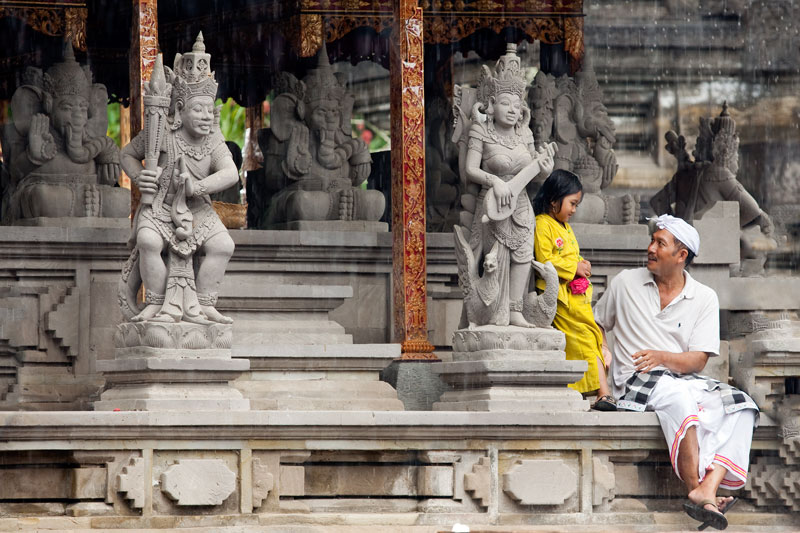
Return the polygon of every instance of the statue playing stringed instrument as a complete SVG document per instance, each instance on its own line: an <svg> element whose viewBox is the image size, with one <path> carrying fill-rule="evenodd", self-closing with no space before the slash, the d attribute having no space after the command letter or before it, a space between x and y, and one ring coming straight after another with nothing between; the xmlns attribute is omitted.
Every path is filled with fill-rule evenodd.
<svg viewBox="0 0 800 533"><path fill-rule="evenodd" d="M506 54L498 60L494 73L484 64L476 95L465 88L458 88L456 112L462 127L470 123L465 144L461 133L462 177L466 177L468 194L461 199L468 213L462 213L461 223L470 229L468 240L472 258L477 264L490 252L496 253L497 294L490 297L492 310L485 319L477 322L526 327L535 327L526 318L524 310L533 259L534 231L534 213L525 187L534 180L543 182L553 169L555 144L544 145L537 150L534 145L534 138L529 126L530 112L525 102L526 85L515 44L509 44ZM461 227L456 229L457 238L465 233ZM465 115L465 109L471 109L470 117Z"/></svg>

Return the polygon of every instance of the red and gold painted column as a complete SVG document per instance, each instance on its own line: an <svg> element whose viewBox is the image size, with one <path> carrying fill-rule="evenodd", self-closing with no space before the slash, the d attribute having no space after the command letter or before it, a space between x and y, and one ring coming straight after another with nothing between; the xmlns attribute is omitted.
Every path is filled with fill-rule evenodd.
<svg viewBox="0 0 800 533"><path fill-rule="evenodd" d="M157 0L133 0L132 42L130 53L129 75L130 91L130 140L143 128L143 97L145 83L149 80L158 51L157 4ZM135 213L139 200L140 194L138 188L131 183L131 214Z"/></svg>
<svg viewBox="0 0 800 533"><path fill-rule="evenodd" d="M402 344L402 359L409 360L419 359L424 360L437 359L427 336L425 198L424 119L422 9L415 0L393 0L394 26L390 56L392 169L393 282L394 338Z"/></svg>

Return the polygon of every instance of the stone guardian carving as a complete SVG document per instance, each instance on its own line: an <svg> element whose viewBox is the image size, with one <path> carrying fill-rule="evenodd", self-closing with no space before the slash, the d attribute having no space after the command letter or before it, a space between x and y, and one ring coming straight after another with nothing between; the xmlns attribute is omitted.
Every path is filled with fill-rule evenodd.
<svg viewBox="0 0 800 533"><path fill-rule="evenodd" d="M50 218L62 219L49 224L65 225L64 218L80 218L84 221L128 217L130 210L130 191L115 186L120 172L119 148L106 134L108 124L106 108L108 97L105 85L92 83L92 71L76 62L71 44L66 44L62 61L51 66L43 73L41 69L29 67L24 74L25 84L17 89L11 100L13 126L9 128L5 157L8 167L7 182L0 188L5 190L2 203L2 220L4 224L47 224Z"/></svg>
<svg viewBox="0 0 800 533"><path fill-rule="evenodd" d="M166 69L162 75L158 64L151 79L146 128L122 150L122 166L142 191L142 201L134 219L132 241L133 251L124 268L120 299L123 313L127 320L177 323L182 321L204 324L233 322L215 309L218 289L234 247L232 239L212 207L209 195L227 188L238 181L237 169L219 129L219 111L214 106L217 84L209 68L210 60L200 34L190 53L176 55L174 70ZM161 120L164 107L162 101L171 90L170 113L165 122ZM135 296L142 282L146 290L144 308L137 305Z"/></svg>
<svg viewBox="0 0 800 533"><path fill-rule="evenodd" d="M670 213L689 221L701 218L717 201L736 201L739 205L739 215L742 232L740 237L741 249L741 260L740 273L746 275L763 273L767 252L777 248L772 220L736 178L738 171L738 154L739 138L734 120L727 111L727 103L723 103L723 108L719 116L713 120L701 116L698 136L693 154L694 159L687 153L685 137L669 130L665 135L667 151L676 158L678 165L677 171L667 185L651 198L650 204L657 213Z"/></svg>
<svg viewBox="0 0 800 533"><path fill-rule="evenodd" d="M145 128L122 151L122 166L142 191L142 200L134 217L131 240L133 250L123 268L118 297L125 321L116 328L114 360L98 361L97 369L105 376L107 388L94 405L94 410L248 410L249 402L230 383L249 368L249 361L232 359L232 319L216 311L217 292L234 249L232 239L213 208L210 195L238 182L238 171L219 129L219 109L215 107L216 84L201 32L189 53L175 55L174 69L164 68L161 54L157 58L145 98ZM228 482L223 495L184 499L182 475L176 473L170 478L177 483L166 491L180 505L219 504L230 492ZM137 294L143 286L145 296L143 305L137 302Z"/></svg>
<svg viewBox="0 0 800 533"><path fill-rule="evenodd" d="M583 197L581 205L572 220L573 223L638 224L640 211L638 198L628 194L618 197L608 195L603 192L611 183L617 172L619 166L612 148L616 138L613 124L602 101L603 95L588 57L581 71L572 79L565 75L558 78L540 71L535 77L530 93L529 105L532 110L531 125L536 137L537 146L554 141L559 148L555 156L555 168L570 170L580 177L583 187Z"/></svg>
<svg viewBox="0 0 800 533"><path fill-rule="evenodd" d="M371 169L371 157L365 142L352 137L351 118L354 97L347 93L344 83L332 70L324 45L318 55L318 65L308 73L302 81L289 73L282 73L277 86L276 97L272 103L270 129L261 134L262 146L265 156L265 188L273 192L267 212L261 218L259 227L287 227L280 224L305 221L378 221L385 209L385 199L380 191L364 189L360 187L368 177Z"/></svg>

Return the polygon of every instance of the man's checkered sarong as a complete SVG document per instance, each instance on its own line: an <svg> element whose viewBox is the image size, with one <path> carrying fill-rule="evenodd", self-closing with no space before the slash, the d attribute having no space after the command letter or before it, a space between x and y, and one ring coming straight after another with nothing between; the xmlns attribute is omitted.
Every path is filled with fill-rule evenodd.
<svg viewBox="0 0 800 533"><path fill-rule="evenodd" d="M758 411L758 406L746 393L732 386L709 377L696 374L677 374L667 370L655 370L647 373L636 372L625 382L625 393L617 404L618 409L622 409L641 412L645 411L649 396L658 380L662 375L668 375L676 379L689 380L704 380L708 391L719 391L725 412L728 414L749 408Z"/></svg>

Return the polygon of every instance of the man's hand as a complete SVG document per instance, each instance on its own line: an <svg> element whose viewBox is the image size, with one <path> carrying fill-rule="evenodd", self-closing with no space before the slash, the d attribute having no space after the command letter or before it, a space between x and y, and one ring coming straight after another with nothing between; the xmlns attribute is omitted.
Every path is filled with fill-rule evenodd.
<svg viewBox="0 0 800 533"><path fill-rule="evenodd" d="M669 352L654 350L643 350L633 354L632 358L634 361L636 371L646 373L660 365L663 366L667 366L666 364L672 354Z"/></svg>

